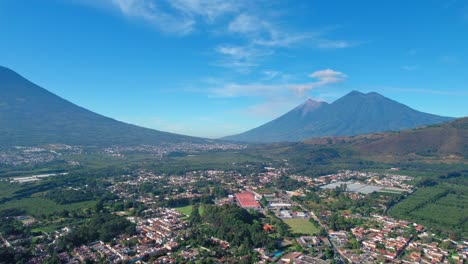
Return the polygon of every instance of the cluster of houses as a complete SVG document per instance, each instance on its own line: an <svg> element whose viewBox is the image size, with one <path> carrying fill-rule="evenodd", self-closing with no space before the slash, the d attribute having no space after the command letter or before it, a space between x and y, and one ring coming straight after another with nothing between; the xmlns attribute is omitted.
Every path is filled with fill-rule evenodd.
<svg viewBox="0 0 468 264"><path fill-rule="evenodd" d="M422 263L426 264L433 263L450 263L449 260L453 263L462 264L468 262L468 242L458 243L449 239L441 241L425 242L425 239L432 236L425 232L419 235L419 239L415 239L414 241L410 242L407 248L408 253L403 258L402 263ZM457 254L450 254L448 250L443 248L441 245L443 243L447 243L453 246Z"/></svg>
<svg viewBox="0 0 468 264"><path fill-rule="evenodd" d="M165 155L175 152L198 152L218 150L237 150L246 148L245 145L230 143L193 143L179 143L155 145L148 145L126 146L114 146L107 148L103 150L104 153L115 157L123 157L127 153L146 153L151 155L154 157L161 158Z"/></svg>
<svg viewBox="0 0 468 264"><path fill-rule="evenodd" d="M306 177L308 176L294 175L290 176L290 178L306 183L309 187L320 186L326 186L330 184L331 189L337 187L337 183L348 183L348 185L356 184L355 189L365 188L360 191L369 192L385 190L392 192L409 192L414 188L409 182L414 178L407 176L390 173L363 172L346 170L338 173L323 176L316 178ZM349 191L354 191L351 187ZM365 190L366 187L369 190Z"/></svg>

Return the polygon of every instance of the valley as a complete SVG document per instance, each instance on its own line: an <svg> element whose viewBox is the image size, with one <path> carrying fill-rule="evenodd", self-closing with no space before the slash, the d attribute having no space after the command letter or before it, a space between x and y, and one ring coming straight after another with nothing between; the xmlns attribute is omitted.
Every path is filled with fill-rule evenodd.
<svg viewBox="0 0 468 264"><path fill-rule="evenodd" d="M461 263L467 259L468 219L466 204L468 200L468 119L437 116L419 112L376 93L352 92L330 104L308 101L270 123L242 134L220 140L191 137L134 126L89 111L63 99L30 82L9 69L0 69L0 263L386 263Z"/></svg>

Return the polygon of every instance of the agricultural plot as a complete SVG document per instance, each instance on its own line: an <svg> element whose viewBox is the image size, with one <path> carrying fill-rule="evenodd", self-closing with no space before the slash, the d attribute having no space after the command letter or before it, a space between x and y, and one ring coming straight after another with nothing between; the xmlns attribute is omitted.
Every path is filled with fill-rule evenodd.
<svg viewBox="0 0 468 264"><path fill-rule="evenodd" d="M426 226L435 228L436 230L448 233L453 232L457 233L461 236L466 238L468 235L468 212L465 207L468 203L468 196L462 193L466 193L466 187L462 188L448 184L443 184L435 186L420 189L390 210L390 215L400 218L409 220Z"/></svg>

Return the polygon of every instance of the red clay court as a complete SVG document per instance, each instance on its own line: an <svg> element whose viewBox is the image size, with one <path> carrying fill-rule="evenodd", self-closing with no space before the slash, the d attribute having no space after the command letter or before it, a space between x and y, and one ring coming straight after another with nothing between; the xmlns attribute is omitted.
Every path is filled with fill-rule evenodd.
<svg viewBox="0 0 468 264"><path fill-rule="evenodd" d="M240 193L234 194L240 206L244 208L259 208L260 206L260 205L255 199L255 197L253 193L247 192L244 192Z"/></svg>

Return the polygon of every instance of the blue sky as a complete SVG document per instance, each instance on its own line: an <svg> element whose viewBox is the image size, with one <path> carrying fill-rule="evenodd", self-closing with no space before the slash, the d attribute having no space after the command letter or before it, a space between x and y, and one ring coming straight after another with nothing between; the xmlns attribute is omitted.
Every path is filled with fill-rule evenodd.
<svg viewBox="0 0 468 264"><path fill-rule="evenodd" d="M468 116L468 0L389 1L304 1L147 0L1 0L0 5L0 65L11 68L37 84L79 105L104 115L150 128L203 137L218 137L238 133L262 124L284 113L309 98L331 102L352 90L366 92L375 91L424 112L457 117Z"/></svg>

